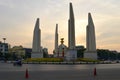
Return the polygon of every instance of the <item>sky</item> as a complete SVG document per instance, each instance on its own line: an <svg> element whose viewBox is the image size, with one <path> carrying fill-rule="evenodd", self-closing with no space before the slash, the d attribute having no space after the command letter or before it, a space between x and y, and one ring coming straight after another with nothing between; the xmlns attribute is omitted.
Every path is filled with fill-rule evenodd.
<svg viewBox="0 0 120 80"><path fill-rule="evenodd" d="M69 3L72 2L74 12L75 22L75 31L76 45L84 45L86 48L86 26L88 23L88 13L90 12L92 16L95 27L96 37L96 44L97 48L101 49L118 50L116 51L120 52L120 5L120 0L0 0L0 41L4 41L3 40L2 38L6 37L6 42L10 44L12 46L17 46L21 45L26 48L31 48L32 46L33 35L33 31L35 24L37 18L40 18L41 39L41 43L42 47L44 47L48 48L48 53L52 54L54 48L55 32L55 28L56 24L58 24L59 42L60 45L60 39L64 37L64 44L68 46L68 29L69 9Z"/></svg>

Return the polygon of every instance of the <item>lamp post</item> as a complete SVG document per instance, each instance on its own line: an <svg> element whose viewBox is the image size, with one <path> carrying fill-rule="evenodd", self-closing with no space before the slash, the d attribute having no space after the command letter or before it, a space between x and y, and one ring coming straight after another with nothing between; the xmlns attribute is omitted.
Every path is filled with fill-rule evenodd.
<svg viewBox="0 0 120 80"><path fill-rule="evenodd" d="M5 44L5 42L6 38L3 38Z"/></svg>

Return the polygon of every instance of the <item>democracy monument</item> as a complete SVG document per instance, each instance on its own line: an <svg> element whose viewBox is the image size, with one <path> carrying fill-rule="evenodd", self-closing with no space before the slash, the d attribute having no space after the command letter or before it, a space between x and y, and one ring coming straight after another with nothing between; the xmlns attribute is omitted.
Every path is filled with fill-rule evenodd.
<svg viewBox="0 0 120 80"><path fill-rule="evenodd" d="M64 46L64 38L61 38L61 43L62 44L58 45L58 35L59 37L58 30L58 24L56 24L55 35L55 39L54 43L55 41L54 48L54 57L63 58L66 60L68 60L68 61L77 59L77 51L75 47L76 46L75 37L75 22L73 9L72 4L71 2L69 5L69 12L68 27L68 48L65 44ZM94 25L91 14L89 12L88 14L88 24L86 28L86 51L84 53L84 58L96 59L97 60L96 42L95 35L95 30ZM41 43L41 29L39 27L39 18L37 18L37 19L34 30L33 34L33 38L32 51L31 58L43 58L43 55Z"/></svg>

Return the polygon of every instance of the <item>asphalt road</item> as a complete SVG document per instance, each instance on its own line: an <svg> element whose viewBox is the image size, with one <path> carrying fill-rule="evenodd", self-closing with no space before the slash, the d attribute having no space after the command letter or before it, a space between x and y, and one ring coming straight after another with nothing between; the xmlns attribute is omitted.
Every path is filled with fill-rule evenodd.
<svg viewBox="0 0 120 80"><path fill-rule="evenodd" d="M13 66L12 64L2 63L0 63L0 80L116 80L120 80L120 64L107 64L91 65L42 65L28 64L28 65L26 64L21 67L17 66ZM28 79L25 78L26 70L27 68L28 70L28 77L29 75ZM96 67L97 76L94 76L94 68Z"/></svg>

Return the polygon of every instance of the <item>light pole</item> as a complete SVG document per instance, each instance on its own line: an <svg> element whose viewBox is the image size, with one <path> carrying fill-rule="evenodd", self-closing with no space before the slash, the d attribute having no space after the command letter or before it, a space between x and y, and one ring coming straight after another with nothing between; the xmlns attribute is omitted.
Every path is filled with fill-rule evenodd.
<svg viewBox="0 0 120 80"><path fill-rule="evenodd" d="M6 38L3 38L5 44L5 42Z"/></svg>

